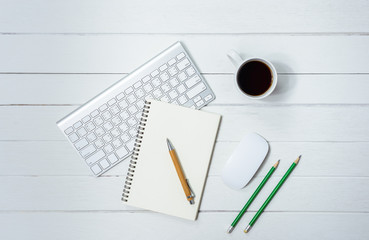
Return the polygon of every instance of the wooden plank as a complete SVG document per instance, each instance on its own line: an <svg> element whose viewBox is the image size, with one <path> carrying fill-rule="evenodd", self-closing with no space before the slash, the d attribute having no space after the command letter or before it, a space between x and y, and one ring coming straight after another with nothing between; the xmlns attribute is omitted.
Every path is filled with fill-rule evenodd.
<svg viewBox="0 0 369 240"><path fill-rule="evenodd" d="M204 111L219 113L223 116L218 137L218 141L237 141L241 140L242 136L249 132L257 132L264 136L268 141L369 141L369 130L366 125L369 120L368 105L340 106L316 105L292 105L230 106L225 106L209 106L204 108ZM17 106L2 106L0 110L0 140L66 140L54 122L56 122L77 107L63 106L31 106L27 107Z"/></svg>
<svg viewBox="0 0 369 240"><path fill-rule="evenodd" d="M311 1L301 1L285 0L273 1L269 0L255 2L250 0L244 1L223 1L215 3L209 0L199 2L194 0L185 2L178 0L154 2L150 1L112 1L76 2L71 0L60 2L40 0L31 3L27 1L10 1L2 2L0 32L51 33L162 33L247 33L276 33L295 32L299 33L314 32L367 32L369 27L366 16L369 9L368 1L358 0L349 2L342 0L336 1L332 0L322 1L315 0Z"/></svg>
<svg viewBox="0 0 369 240"><path fill-rule="evenodd" d="M43 177L9 177L1 177L0 196L0 210L7 211L49 211L54 210L63 211L88 210L130 211L139 209L124 205L121 200L121 195L125 177L104 177L96 178L91 176ZM344 212L369 212L369 193L367 189L369 178L365 177L297 177L292 174L273 200L268 206L267 211L305 211L314 212L318 211L329 212L335 211ZM224 184L219 176L210 176L207 181L200 209L204 211L239 211L259 184L263 177L255 177L245 189L236 191L229 188ZM257 211L261 205L280 179L280 176L272 176L258 197L250 207L250 211ZM303 162L294 170L297 172L304 167ZM285 172L287 167L278 168L278 172ZM346 204L352 201L356 204Z"/></svg>
<svg viewBox="0 0 369 240"><path fill-rule="evenodd" d="M369 104L369 95L366 93L369 88L369 75L357 75L353 74L345 75L280 75L278 79L278 84L276 89L273 94L264 100L260 101L249 100L237 91L233 75L204 75L216 95L216 99L212 104L294 104ZM0 104L82 104L114 83L124 76L123 74L0 74ZM39 91L42 89L47 89L47 91Z"/></svg>
<svg viewBox="0 0 369 240"><path fill-rule="evenodd" d="M327 142L270 142L270 151L268 156L264 163L256 174L258 176L264 176L277 159L281 159L280 168L284 169L288 167L290 163L297 155L303 154L304 166L294 173L294 176L307 177L319 176L368 177L369 161L367 161L368 156L369 142L347 143ZM0 143L0 176L18 176L22 175L43 176L47 175L52 176L58 175L69 176L85 176L92 175L83 161L66 141L6 141ZM219 176L226 162L239 142L217 142L215 146L212 162L209 172L209 176ZM121 176L125 175L127 170L129 158L102 176ZM274 176L282 176L283 170L274 173Z"/></svg>
<svg viewBox="0 0 369 240"><path fill-rule="evenodd" d="M234 47L244 58L258 56L270 60L275 66L279 73L368 73L369 54L362 49L367 49L369 45L369 35L353 36L305 36L283 35L193 35L189 34L179 35L142 35L0 35L0 73L128 73L144 63L178 40L182 41L203 73L234 73L234 67L226 57L226 53Z"/></svg>
<svg viewBox="0 0 369 240"><path fill-rule="evenodd" d="M235 217L235 213L200 213L198 220L194 222L152 213L140 213L104 212L92 213L88 212L72 213L0 213L0 220L2 230L0 234L1 239L27 240L52 239L88 239L93 240L122 238L127 239L147 239L147 235L152 239L241 239L268 239L283 240L287 238L304 240L317 239L335 240L348 239L365 240L369 238L369 231L367 226L369 222L369 214L347 213L343 214L327 213L264 213L251 231L246 235L242 232L251 217L246 215L240 222L232 234L227 234L226 230ZM23 231L18 231L21 226Z"/></svg>

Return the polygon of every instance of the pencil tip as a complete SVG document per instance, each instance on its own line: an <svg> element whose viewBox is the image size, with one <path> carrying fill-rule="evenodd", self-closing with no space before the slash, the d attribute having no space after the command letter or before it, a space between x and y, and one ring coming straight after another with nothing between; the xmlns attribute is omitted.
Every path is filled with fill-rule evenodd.
<svg viewBox="0 0 369 240"><path fill-rule="evenodd" d="M294 162L296 165L298 163L301 158L301 154Z"/></svg>
<svg viewBox="0 0 369 240"><path fill-rule="evenodd" d="M280 161L279 159L273 166L275 168L279 165Z"/></svg>

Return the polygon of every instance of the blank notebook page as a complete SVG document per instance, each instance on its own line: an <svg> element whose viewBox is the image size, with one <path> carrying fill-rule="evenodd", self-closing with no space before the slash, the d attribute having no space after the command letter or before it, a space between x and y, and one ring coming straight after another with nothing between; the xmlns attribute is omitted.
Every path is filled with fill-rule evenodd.
<svg viewBox="0 0 369 240"><path fill-rule="evenodd" d="M138 152L139 153L126 204L133 206L192 220L196 220L212 154L221 116L217 114L196 110L153 100L150 100L146 125L142 135L142 142ZM195 204L191 205L187 200L183 189L168 150L166 139L171 141L176 151L184 173L195 195Z"/></svg>

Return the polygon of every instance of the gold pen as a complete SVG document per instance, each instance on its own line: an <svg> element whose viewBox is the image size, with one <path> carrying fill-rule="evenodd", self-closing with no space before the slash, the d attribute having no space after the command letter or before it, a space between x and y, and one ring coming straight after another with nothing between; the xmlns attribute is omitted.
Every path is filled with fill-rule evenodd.
<svg viewBox="0 0 369 240"><path fill-rule="evenodd" d="M169 151L171 157L176 170L182 186L187 199L190 203L190 204L194 204L194 195L188 183L188 180L186 179L179 161L175 150L169 139L167 139L167 143Z"/></svg>

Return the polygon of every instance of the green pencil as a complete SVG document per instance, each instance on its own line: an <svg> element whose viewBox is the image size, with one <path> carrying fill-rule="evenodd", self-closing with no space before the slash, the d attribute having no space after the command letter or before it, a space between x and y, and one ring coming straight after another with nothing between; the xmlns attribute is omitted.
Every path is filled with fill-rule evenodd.
<svg viewBox="0 0 369 240"><path fill-rule="evenodd" d="M249 199L230 226L227 231L229 233L231 233L248 208L261 190L279 164L280 160L278 160L272 167L262 181Z"/></svg>
<svg viewBox="0 0 369 240"><path fill-rule="evenodd" d="M250 222L248 226L245 228L244 232L247 233L249 232L251 228L257 220L264 210L269 203L280 188L293 170L299 161L301 157L301 154L292 164L277 185L273 190L261 207Z"/></svg>

